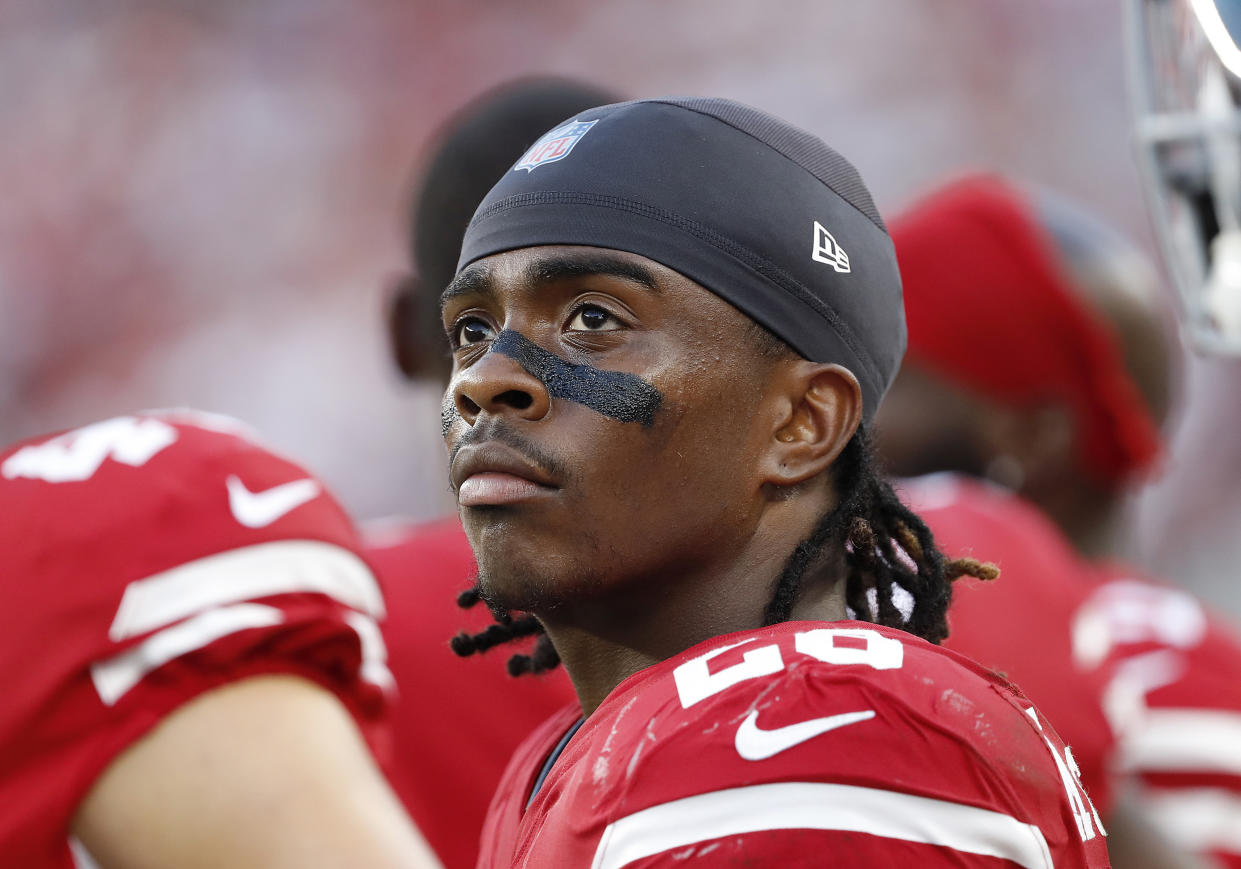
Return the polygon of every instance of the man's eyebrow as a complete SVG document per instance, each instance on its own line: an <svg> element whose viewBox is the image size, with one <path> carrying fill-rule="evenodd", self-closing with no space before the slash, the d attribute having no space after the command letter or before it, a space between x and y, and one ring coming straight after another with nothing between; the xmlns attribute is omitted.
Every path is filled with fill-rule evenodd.
<svg viewBox="0 0 1241 869"><path fill-rule="evenodd" d="M441 309L451 300L460 296L478 294L490 294L494 292L493 282L489 268L482 264L470 265L456 276L448 285L440 296Z"/></svg>
<svg viewBox="0 0 1241 869"><path fill-rule="evenodd" d="M525 274L526 282L530 284L543 284L569 279L594 276L607 276L617 278L641 285L654 292L660 292L661 288L652 272L640 264L625 259L604 254L555 255L537 260L526 267Z"/></svg>
<svg viewBox="0 0 1241 869"><path fill-rule="evenodd" d="M529 287L564 280L601 275L622 279L642 286L656 293L662 292L653 272L639 264L620 257L614 257L603 254L571 254L545 257L531 263L524 269L523 282ZM468 295L491 295L496 292L495 283L490 269L487 265L479 263L467 267L451 281L440 296L441 309L455 298Z"/></svg>

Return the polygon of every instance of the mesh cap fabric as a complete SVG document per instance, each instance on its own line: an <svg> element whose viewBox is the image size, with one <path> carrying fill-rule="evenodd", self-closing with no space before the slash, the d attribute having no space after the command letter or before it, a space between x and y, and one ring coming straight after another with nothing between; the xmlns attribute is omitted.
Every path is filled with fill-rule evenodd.
<svg viewBox="0 0 1241 869"><path fill-rule="evenodd" d="M899 367L906 340L899 271L887 230L859 174L847 160L816 137L764 112L732 101L707 98L668 98L620 103L585 111L548 132L503 176L480 205L466 233L458 269L498 252L537 245L589 245L636 253L683 274L718 295L781 338L808 360L841 364L853 372L862 388L864 420L869 421Z"/></svg>

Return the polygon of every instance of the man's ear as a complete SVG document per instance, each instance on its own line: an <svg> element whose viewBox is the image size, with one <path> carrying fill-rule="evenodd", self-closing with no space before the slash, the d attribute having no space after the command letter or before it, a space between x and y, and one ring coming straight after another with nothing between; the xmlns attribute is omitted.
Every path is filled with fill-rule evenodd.
<svg viewBox="0 0 1241 869"><path fill-rule="evenodd" d="M860 388L853 373L840 365L794 360L780 367L770 387L769 395L777 404L763 468L765 482L780 486L791 486L817 476L829 467L858 429L862 416L862 401Z"/></svg>
<svg viewBox="0 0 1241 869"><path fill-rule="evenodd" d="M446 378L452 367L447 356L447 344L442 335L438 316L429 322L429 305L424 295L427 291L416 273L410 273L393 278L389 283L385 295L385 315L391 353L398 370L410 381L430 377Z"/></svg>

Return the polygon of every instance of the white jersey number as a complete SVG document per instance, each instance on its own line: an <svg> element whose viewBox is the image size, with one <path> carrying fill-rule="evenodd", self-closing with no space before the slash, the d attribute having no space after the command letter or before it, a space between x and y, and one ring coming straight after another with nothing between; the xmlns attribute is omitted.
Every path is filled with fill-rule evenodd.
<svg viewBox="0 0 1241 869"><path fill-rule="evenodd" d="M175 428L157 419L125 416L102 421L59 436L43 443L24 447L8 458L0 467L0 473L5 479L26 478L43 480L51 483L84 481L91 478L108 458L138 468L176 441L178 436Z"/></svg>
<svg viewBox="0 0 1241 869"><path fill-rule="evenodd" d="M744 652L741 662L712 673L707 663L720 655L754 640L743 641L714 650L678 666L672 673L683 708L688 708L740 682L780 672L785 665L779 646L774 644L758 646ZM795 633L795 648L799 652L828 664L843 665L858 664L881 670L901 668L903 661L903 647L900 642L869 629L836 629L824 628ZM847 642L838 644L837 639Z"/></svg>
<svg viewBox="0 0 1241 869"><path fill-rule="evenodd" d="M1078 833L1083 842L1092 839L1099 833L1106 834L1100 819L1080 779L1080 771L1070 749L1066 746L1063 753L1059 752L1047 736L1042 725L1039 714L1034 707L1028 707L1025 711L1039 732L1041 738L1051 754L1059 775L1074 817Z"/></svg>

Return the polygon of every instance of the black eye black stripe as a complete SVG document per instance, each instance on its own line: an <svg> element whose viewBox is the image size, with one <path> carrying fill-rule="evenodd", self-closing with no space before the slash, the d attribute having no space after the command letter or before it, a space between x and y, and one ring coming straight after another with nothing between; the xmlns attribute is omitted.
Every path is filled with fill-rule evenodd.
<svg viewBox="0 0 1241 869"><path fill-rule="evenodd" d="M516 331L504 330L492 342L490 350L512 358L526 371L543 383L552 397L574 401L610 418L623 422L637 422L650 427L663 401L663 394L650 383L631 373L602 370L586 364L571 363L543 349Z"/></svg>

